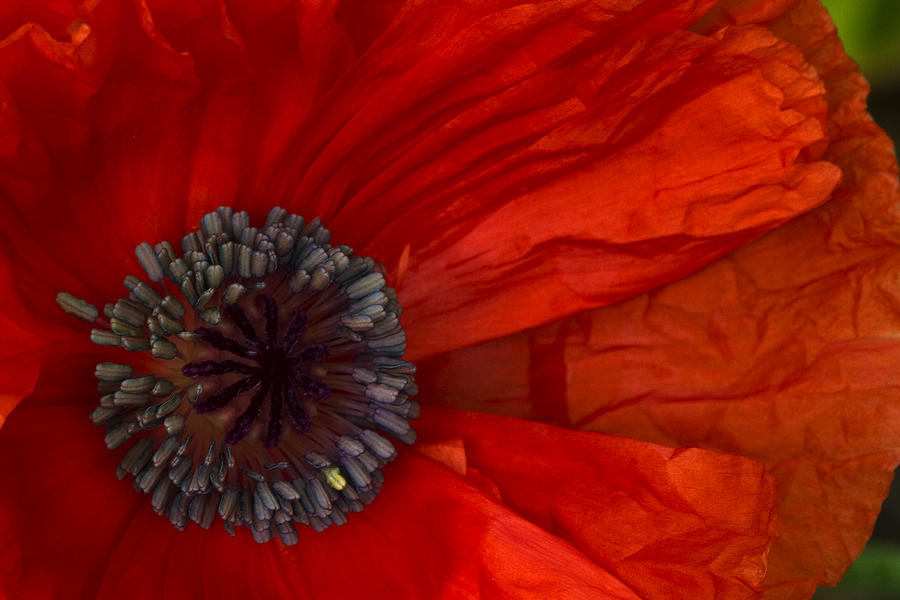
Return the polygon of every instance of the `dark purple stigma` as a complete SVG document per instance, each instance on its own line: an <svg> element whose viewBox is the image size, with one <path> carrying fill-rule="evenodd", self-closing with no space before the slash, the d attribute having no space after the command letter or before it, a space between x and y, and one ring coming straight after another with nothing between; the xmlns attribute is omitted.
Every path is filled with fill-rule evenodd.
<svg viewBox="0 0 900 600"><path fill-rule="evenodd" d="M194 361L183 366L182 373L190 378L217 377L233 374L241 377L199 399L193 407L200 414L215 411L252 392L250 403L236 419L226 434L225 441L232 446L239 443L249 432L254 422L266 411L268 415L263 444L267 449L277 446L282 436L285 410L296 432L302 435L309 432L311 421L302 403L304 399L322 401L331 394L328 385L309 374L309 365L328 359L329 347L320 343L305 346L299 343L308 323L307 315L299 309L292 314L283 338L279 340L279 309L274 297L262 293L255 299L261 310L265 336L260 336L251 318L243 308L233 303L224 311L225 317L233 323L242 334L243 341L227 336L217 329L202 327L194 331L198 338L213 348L244 360L227 359ZM268 398L268 411L263 410Z"/></svg>

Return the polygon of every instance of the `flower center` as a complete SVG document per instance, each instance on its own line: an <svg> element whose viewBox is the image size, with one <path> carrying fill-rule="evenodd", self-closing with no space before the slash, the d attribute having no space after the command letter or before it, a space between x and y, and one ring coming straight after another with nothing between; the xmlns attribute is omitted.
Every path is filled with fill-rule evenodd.
<svg viewBox="0 0 900 600"><path fill-rule="evenodd" d="M105 306L102 317L94 306L61 291L56 300L63 310L100 326L91 330L91 341L141 354L129 364L105 361L96 366L100 404L90 415L94 423L106 427L106 445L114 450L134 439L118 465L118 478L134 475L133 488L151 495L154 511L166 515L177 529L185 529L190 519L207 529L219 514L230 534L243 524L259 543L278 537L288 546L298 541L296 522L320 531L332 524L340 525L374 499L383 482L381 468L397 454L379 430L411 445L416 438L408 420L417 417L415 366L402 358L406 344L396 297L371 259L354 256L350 247L329 245L330 234L317 219L308 222L275 206L260 229L250 226L248 214L223 207L201 219L201 229L184 236L180 258L170 243L140 244L135 253L152 284L130 275L124 280L129 295Z"/></svg>

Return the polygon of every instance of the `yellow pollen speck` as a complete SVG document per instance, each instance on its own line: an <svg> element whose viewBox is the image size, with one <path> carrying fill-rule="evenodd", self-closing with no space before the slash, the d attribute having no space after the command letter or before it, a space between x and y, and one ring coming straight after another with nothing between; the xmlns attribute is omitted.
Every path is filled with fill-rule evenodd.
<svg viewBox="0 0 900 600"><path fill-rule="evenodd" d="M339 491L345 487L347 482L337 467L328 467L321 470L325 476L327 483L333 488Z"/></svg>

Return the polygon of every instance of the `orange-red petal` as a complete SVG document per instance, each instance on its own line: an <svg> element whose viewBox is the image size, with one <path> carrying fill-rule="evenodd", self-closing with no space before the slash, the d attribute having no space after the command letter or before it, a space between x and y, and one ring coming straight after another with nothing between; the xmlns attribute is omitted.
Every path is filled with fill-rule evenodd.
<svg viewBox="0 0 900 600"><path fill-rule="evenodd" d="M816 2L799 2L767 27L799 47L824 80L829 108L829 146L822 157L841 167L844 179L828 204L788 224L691 277L619 305L597 310L552 326L437 358L421 365L423 395L440 403L533 418L678 446L695 444L764 461L774 474L778 491L777 518L780 537L773 546L766 584L769 598L808 598L817 584L834 584L864 545L900 457L900 409L897 404L900 308L897 166L891 143L865 113L866 84L842 50L827 15ZM466 375L479 364L494 364L494 377L484 382ZM739 23L755 21L749 11L733 9L732 16ZM775 3L734 3L745 8L765 6L769 20ZM466 382L450 394L456 381Z"/></svg>
<svg viewBox="0 0 900 600"><path fill-rule="evenodd" d="M22 25L0 42L0 188L4 193L1 249L5 251L26 301L42 314L51 314L54 292L61 288L95 302L119 292L121 276L138 268L131 251L138 242L169 239L176 243L204 212L229 203L259 219L278 201L258 192L267 171L284 150L285 138L310 116L304 110L340 72L341 66L320 58L338 55L330 51L340 44L352 45L333 18L335 9L315 3L255 2L252 16L240 2L229 9L216 0L187 5L162 2L80 4L70 32L60 34L53 19ZM313 87L314 72L322 85ZM317 19L332 26L316 25Z"/></svg>
<svg viewBox="0 0 900 600"><path fill-rule="evenodd" d="M771 537L770 524L773 493L768 477L757 463L737 456L727 456L697 449L673 450L627 439L573 431L498 416L427 407L417 425L423 441L461 438L468 470L475 469L494 484L503 502L526 518L568 541L631 587L644 599L758 598Z"/></svg>
<svg viewBox="0 0 900 600"><path fill-rule="evenodd" d="M419 357L530 327L560 315L619 300L684 275L792 217L823 202L839 178L838 168L815 159L823 146L824 88L799 53L760 28L730 30L714 40L679 31L690 14L668 2L669 16L634 27L633 21L655 3L649 2L631 11L589 11L579 4L519 7L487 14L449 10L443 18L424 9L401 14L418 27L395 23L391 46L376 46L340 80L321 116L274 185L319 208L337 228L350 230L350 242L392 266L407 252L409 262L399 286L404 299L412 357ZM372 222L360 217L371 210L379 216Z"/></svg>

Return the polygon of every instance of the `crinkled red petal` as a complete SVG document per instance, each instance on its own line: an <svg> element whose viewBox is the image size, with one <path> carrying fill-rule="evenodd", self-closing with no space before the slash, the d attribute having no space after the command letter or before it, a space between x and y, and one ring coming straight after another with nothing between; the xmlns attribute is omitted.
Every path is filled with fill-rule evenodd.
<svg viewBox="0 0 900 600"><path fill-rule="evenodd" d="M310 202L339 230L349 230L351 242L390 265L408 252L407 268L396 277L405 302L413 358L509 333L564 314L628 297L692 271L782 222L823 202L840 177L836 167L808 160L823 148L824 88L800 55L762 30L735 31L713 41L678 30L685 24L684 6L671 7L667 18L632 26L655 2L627 11L589 11L581 4L510 8L494 12L409 10L388 33L392 45L375 45L336 85L316 121L273 182L276 197L291 193L298 205ZM369 210L378 215L372 222L359 216Z"/></svg>
<svg viewBox="0 0 900 600"><path fill-rule="evenodd" d="M829 145L822 157L842 168L843 181L825 206L784 226L691 277L644 296L549 326L421 363L421 394L442 404L532 418L676 446L697 445L763 460L773 472L778 490L777 519L780 535L772 550L766 584L769 598L809 598L817 584L834 584L864 546L900 458L896 393L900 360L898 284L897 168L890 141L865 112L867 85L841 48L828 16L817 2L731 3L730 22L760 21L778 36L799 47L827 86ZM471 371L485 364L493 365L491 378L472 379Z"/></svg>
<svg viewBox="0 0 900 600"><path fill-rule="evenodd" d="M498 416L427 407L417 425L422 441L460 438L465 451L465 466L492 481L506 506L567 541L629 585L644 599L692 598L698 600L720 598L756 598L760 595L769 543L774 536L770 529L774 496L771 481L757 462L700 450L672 450L632 440L578 432Z"/></svg>

